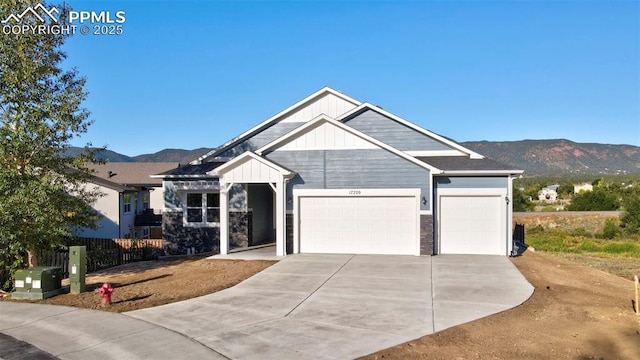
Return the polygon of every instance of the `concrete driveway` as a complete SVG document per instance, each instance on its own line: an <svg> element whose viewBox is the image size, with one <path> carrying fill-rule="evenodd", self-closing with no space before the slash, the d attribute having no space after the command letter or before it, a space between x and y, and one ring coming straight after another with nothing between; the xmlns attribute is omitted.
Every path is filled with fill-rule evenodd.
<svg viewBox="0 0 640 360"><path fill-rule="evenodd" d="M506 257L492 256L441 255L432 257L358 255L297 255L290 256L233 288L195 299L127 313L126 315L149 322L182 334L223 356L233 359L278 359L309 358L348 359L358 357L460 324L517 306L529 298L534 289Z"/></svg>

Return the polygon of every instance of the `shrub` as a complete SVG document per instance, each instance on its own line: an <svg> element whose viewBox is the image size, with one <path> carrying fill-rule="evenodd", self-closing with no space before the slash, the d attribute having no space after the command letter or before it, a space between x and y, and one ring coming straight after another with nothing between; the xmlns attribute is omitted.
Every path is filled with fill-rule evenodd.
<svg viewBox="0 0 640 360"><path fill-rule="evenodd" d="M616 196L605 189L597 188L592 191L582 192L574 196L571 203L567 209L571 211L611 211L619 209L620 203Z"/></svg>
<svg viewBox="0 0 640 360"><path fill-rule="evenodd" d="M619 227L616 224L615 220L611 218L607 218L609 219L606 219L604 224L602 233L600 233L596 234L596 237L604 239L613 239L617 237L620 233Z"/></svg>
<svg viewBox="0 0 640 360"><path fill-rule="evenodd" d="M627 234L636 234L640 233L640 194L633 194L628 196L623 200L624 206L625 211L620 220L621 222L621 226Z"/></svg>
<svg viewBox="0 0 640 360"><path fill-rule="evenodd" d="M528 196L526 196L524 192L514 187L513 192L513 211L518 212L525 212L533 210L534 206L533 202L529 200Z"/></svg>

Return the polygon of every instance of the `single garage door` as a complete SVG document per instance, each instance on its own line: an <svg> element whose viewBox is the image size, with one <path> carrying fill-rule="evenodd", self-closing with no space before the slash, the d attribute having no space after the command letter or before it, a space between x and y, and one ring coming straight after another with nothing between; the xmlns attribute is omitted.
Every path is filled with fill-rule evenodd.
<svg viewBox="0 0 640 360"><path fill-rule="evenodd" d="M410 196L317 196L307 197L303 196L299 198L299 237L301 253L334 253L357 254L387 254L418 255L418 212L416 195Z"/></svg>
<svg viewBox="0 0 640 360"><path fill-rule="evenodd" d="M504 194L478 195L474 196L456 195L445 195L439 196L439 236L440 254L477 254L506 255L505 224L505 205Z"/></svg>

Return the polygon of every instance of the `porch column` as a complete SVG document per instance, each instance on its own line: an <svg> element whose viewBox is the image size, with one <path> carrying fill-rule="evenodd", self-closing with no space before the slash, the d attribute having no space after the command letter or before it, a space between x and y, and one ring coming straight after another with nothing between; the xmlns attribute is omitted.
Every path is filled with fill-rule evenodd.
<svg viewBox="0 0 640 360"><path fill-rule="evenodd" d="M219 196L220 204L220 254L224 255L228 254L229 233L228 232L229 227L228 196L228 191L229 187L226 183L220 182L220 192Z"/></svg>
<svg viewBox="0 0 640 360"><path fill-rule="evenodd" d="M276 184L276 256L286 256L285 225L285 214L286 210L285 205L286 183L282 177Z"/></svg>

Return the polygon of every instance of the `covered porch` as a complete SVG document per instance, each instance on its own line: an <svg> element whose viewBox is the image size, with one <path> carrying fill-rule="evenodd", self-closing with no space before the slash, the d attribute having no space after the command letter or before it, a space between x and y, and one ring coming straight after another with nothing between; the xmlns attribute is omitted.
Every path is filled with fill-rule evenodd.
<svg viewBox="0 0 640 360"><path fill-rule="evenodd" d="M220 255L228 255L230 251L230 241L235 236L236 226L230 225L237 223L236 219L232 221L231 217L237 217L237 201L234 192L235 185L241 185L246 195L244 202L246 206L246 220L242 220L249 232L247 236L247 248L252 245L254 234L257 238L255 242L260 243L268 242L268 237L275 237L275 256L286 256L285 221L286 204L285 200L287 183L295 174L289 170L251 152L246 152L214 170L219 179L220 189Z"/></svg>

